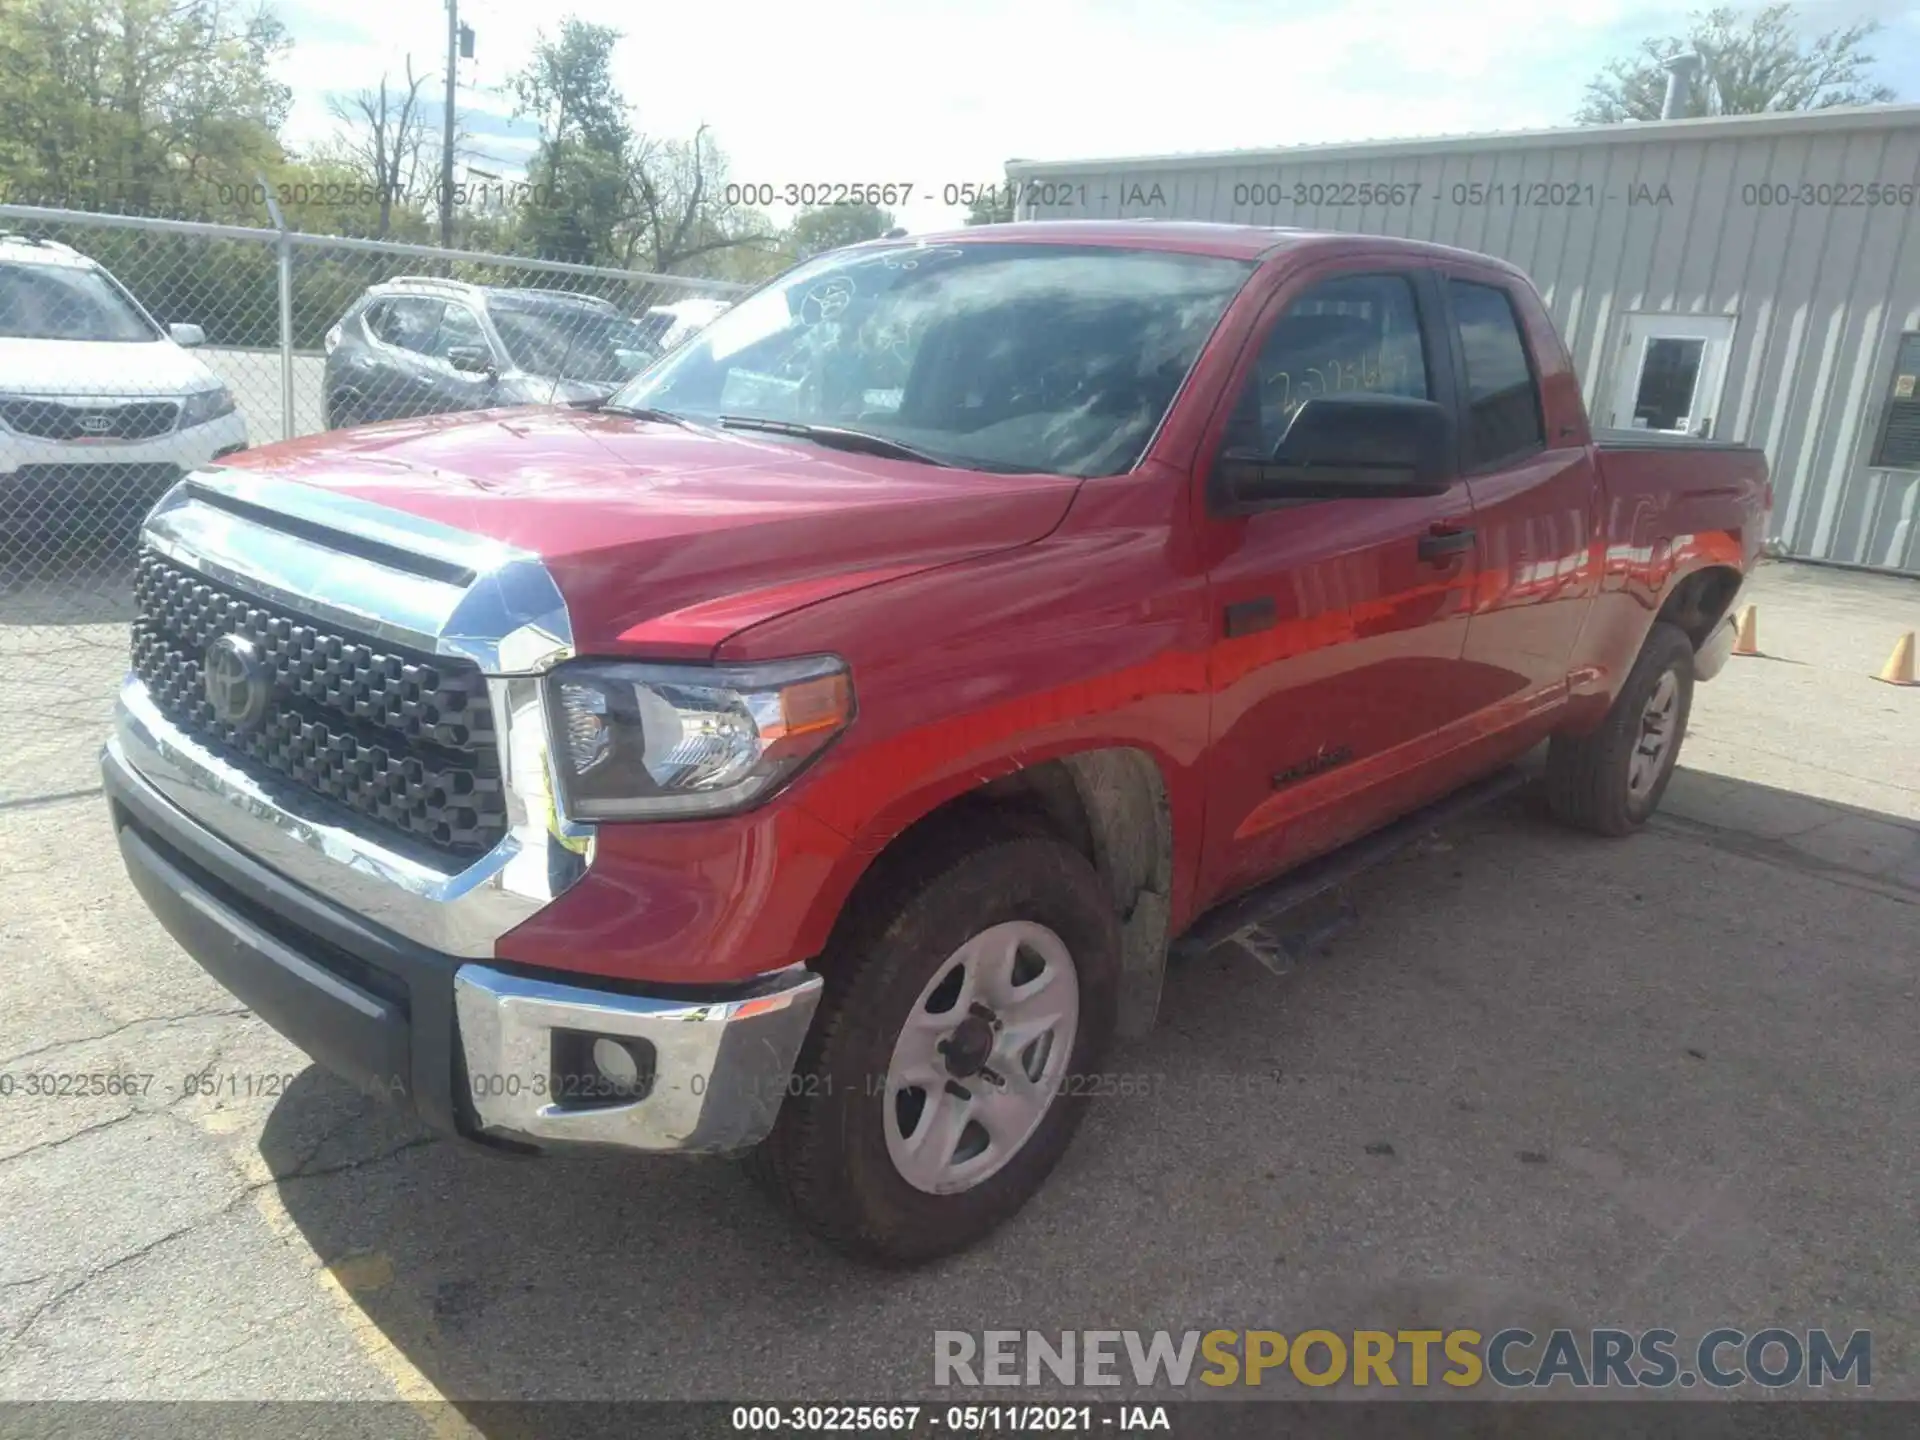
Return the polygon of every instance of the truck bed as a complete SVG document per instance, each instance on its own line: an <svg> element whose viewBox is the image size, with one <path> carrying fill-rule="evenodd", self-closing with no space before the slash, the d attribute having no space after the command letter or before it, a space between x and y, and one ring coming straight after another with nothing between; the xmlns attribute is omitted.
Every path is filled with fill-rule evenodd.
<svg viewBox="0 0 1920 1440"><path fill-rule="evenodd" d="M1608 451L1645 450L1671 450L1764 453L1757 447L1743 443L1677 435L1664 432L1612 428L1600 429L1593 430L1593 439L1597 448Z"/></svg>

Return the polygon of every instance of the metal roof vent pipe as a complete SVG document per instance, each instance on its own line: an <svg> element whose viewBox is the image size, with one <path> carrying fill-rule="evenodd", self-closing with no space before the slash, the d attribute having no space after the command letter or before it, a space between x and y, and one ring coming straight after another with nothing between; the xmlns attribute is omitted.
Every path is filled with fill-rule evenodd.
<svg viewBox="0 0 1920 1440"><path fill-rule="evenodd" d="M1670 58L1663 63L1668 72L1668 77L1661 115L1662 120L1686 118L1695 80L1702 66L1702 57L1692 53L1684 53Z"/></svg>

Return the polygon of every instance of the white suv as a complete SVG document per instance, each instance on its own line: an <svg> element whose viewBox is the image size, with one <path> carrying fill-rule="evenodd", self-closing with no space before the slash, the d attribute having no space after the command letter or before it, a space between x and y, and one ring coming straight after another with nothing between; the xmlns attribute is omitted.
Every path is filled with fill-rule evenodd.
<svg viewBox="0 0 1920 1440"><path fill-rule="evenodd" d="M163 329L104 267L65 244L0 233L0 511L75 514L102 502L154 500L183 471L247 447L247 429L230 392L211 369L184 348L204 343L201 327L179 323Z"/></svg>

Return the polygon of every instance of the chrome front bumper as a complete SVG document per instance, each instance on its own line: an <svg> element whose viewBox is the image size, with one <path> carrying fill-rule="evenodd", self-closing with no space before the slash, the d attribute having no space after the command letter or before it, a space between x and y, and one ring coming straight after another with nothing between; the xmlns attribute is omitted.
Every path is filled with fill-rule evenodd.
<svg viewBox="0 0 1920 1440"><path fill-rule="evenodd" d="M823 980L800 966L772 973L715 999L670 998L511 972L428 948L295 881L197 821L131 765L120 745L110 743L102 757L103 777L123 856L136 887L161 923L186 951L262 1019L353 1086L414 1109L430 1126L466 1137L536 1149L599 1146L650 1152L729 1153L747 1149L766 1136L792 1083L793 1067L820 996ZM588 1058L595 1037L614 1037L645 1053L650 1080L627 1098L612 1094Z"/></svg>
<svg viewBox="0 0 1920 1440"><path fill-rule="evenodd" d="M792 1083L794 1063L820 997L822 978L801 968L768 976L753 995L712 1004L621 994L512 975L480 965L465 965L455 976L455 999L469 1091L483 1133L533 1144L600 1145L645 1151L732 1153L749 1148L766 1136ZM592 1074L562 1076L554 1065L557 1032L644 1041L654 1058L651 1083L639 1099L599 1104Z"/></svg>

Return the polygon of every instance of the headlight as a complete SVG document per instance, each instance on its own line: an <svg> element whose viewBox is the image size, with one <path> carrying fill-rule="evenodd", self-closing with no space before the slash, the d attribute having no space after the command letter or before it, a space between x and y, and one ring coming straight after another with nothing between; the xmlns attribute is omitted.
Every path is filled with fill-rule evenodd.
<svg viewBox="0 0 1920 1440"><path fill-rule="evenodd" d="M188 429L235 412L235 404L230 390L223 385L211 389L192 393L186 396L182 405L179 428Z"/></svg>
<svg viewBox="0 0 1920 1440"><path fill-rule="evenodd" d="M555 761L571 817L582 820L646 819L720 814L748 808L777 790L833 740L853 718L853 692L845 664L833 656L720 668L615 662L574 662L555 668L544 680Z"/></svg>

